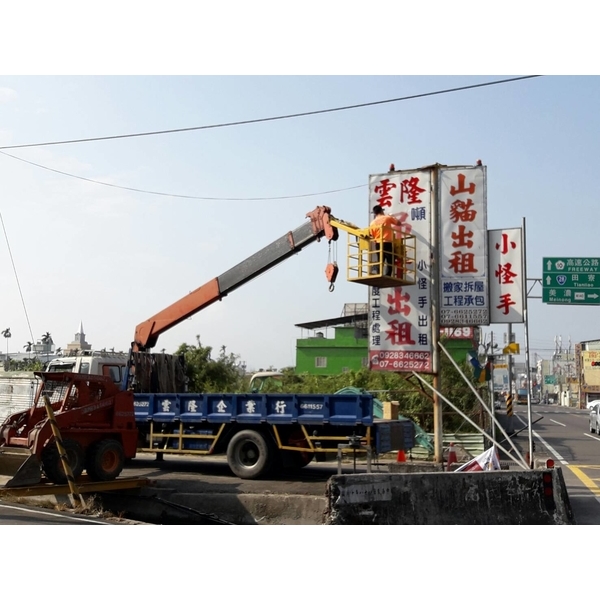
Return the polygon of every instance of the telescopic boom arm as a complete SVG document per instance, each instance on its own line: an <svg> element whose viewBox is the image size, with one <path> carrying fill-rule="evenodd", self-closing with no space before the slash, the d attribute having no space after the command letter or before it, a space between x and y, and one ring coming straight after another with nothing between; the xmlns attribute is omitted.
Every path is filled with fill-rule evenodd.
<svg viewBox="0 0 600 600"><path fill-rule="evenodd" d="M296 229L287 233L264 248L219 276L211 280L137 326L132 347L133 351L145 351L154 347L160 335L186 319L226 296L231 292L295 254L313 242L324 238L335 242L338 238L338 228L364 237L364 233L359 228L331 216L331 209L326 206L319 206L305 216L310 220ZM337 271L332 276L331 282L335 277Z"/></svg>

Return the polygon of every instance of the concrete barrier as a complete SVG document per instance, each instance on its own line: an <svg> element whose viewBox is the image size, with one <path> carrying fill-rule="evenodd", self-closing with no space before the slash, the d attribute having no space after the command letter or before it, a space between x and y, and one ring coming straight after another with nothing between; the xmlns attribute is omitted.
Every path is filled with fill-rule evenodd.
<svg viewBox="0 0 600 600"><path fill-rule="evenodd" d="M575 524L561 468L547 470L433 473L391 473L357 474L332 476L327 485L327 524L395 524L414 525L418 524L447 525L570 524Z"/></svg>

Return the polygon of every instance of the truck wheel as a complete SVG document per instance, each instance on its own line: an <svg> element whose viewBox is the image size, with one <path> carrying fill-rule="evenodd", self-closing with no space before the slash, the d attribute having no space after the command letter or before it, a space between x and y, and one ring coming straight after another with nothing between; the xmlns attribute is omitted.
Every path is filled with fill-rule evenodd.
<svg viewBox="0 0 600 600"><path fill-rule="evenodd" d="M123 470L125 459L123 447L118 441L111 439L105 439L91 446L88 452L86 463L86 470L91 479L98 481L110 481L116 479Z"/></svg>
<svg viewBox="0 0 600 600"><path fill-rule="evenodd" d="M41 456L42 468L47 478L54 483L59 484L63 484L67 483L67 476L64 470L56 442L52 441L43 451ZM84 453L81 445L76 441L72 439L63 439L62 441L74 479L80 476L83 470L84 464Z"/></svg>
<svg viewBox="0 0 600 600"><path fill-rule="evenodd" d="M273 452L268 442L259 432L252 430L243 430L234 435L228 445L227 452L227 458L228 464L232 472L237 476L243 479L255 479L265 474L270 470L273 456Z"/></svg>

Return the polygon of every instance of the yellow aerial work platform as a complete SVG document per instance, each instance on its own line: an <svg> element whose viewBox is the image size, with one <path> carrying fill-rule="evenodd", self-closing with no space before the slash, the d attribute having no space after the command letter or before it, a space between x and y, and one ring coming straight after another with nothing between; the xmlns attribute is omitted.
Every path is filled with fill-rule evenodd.
<svg viewBox="0 0 600 600"><path fill-rule="evenodd" d="M415 236L394 231L390 251L380 247L369 234L369 229L358 232L348 232L347 257L347 281L384 288L415 285L417 276L416 251L416 240Z"/></svg>

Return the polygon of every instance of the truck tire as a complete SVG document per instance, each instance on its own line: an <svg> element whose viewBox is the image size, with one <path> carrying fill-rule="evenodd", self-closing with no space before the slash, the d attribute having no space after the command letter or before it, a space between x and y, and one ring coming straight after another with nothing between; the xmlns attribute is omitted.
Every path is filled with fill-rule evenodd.
<svg viewBox="0 0 600 600"><path fill-rule="evenodd" d="M257 431L253 430L243 430L234 435L228 444L227 453L227 458L228 464L232 472L238 477L242 479L256 479L267 473L271 468L273 460L273 451L270 445L263 435Z"/></svg>
<svg viewBox="0 0 600 600"><path fill-rule="evenodd" d="M86 460L86 470L91 479L97 481L110 481L116 479L123 470L125 459L123 447L119 442L113 439L105 439L94 444L89 448Z"/></svg>
<svg viewBox="0 0 600 600"><path fill-rule="evenodd" d="M52 441L42 452L41 458L42 468L47 478L54 483L59 484L65 484L68 480L60 456L56 441ZM75 440L71 439L61 440L74 478L80 477L84 467L84 453L81 444Z"/></svg>

